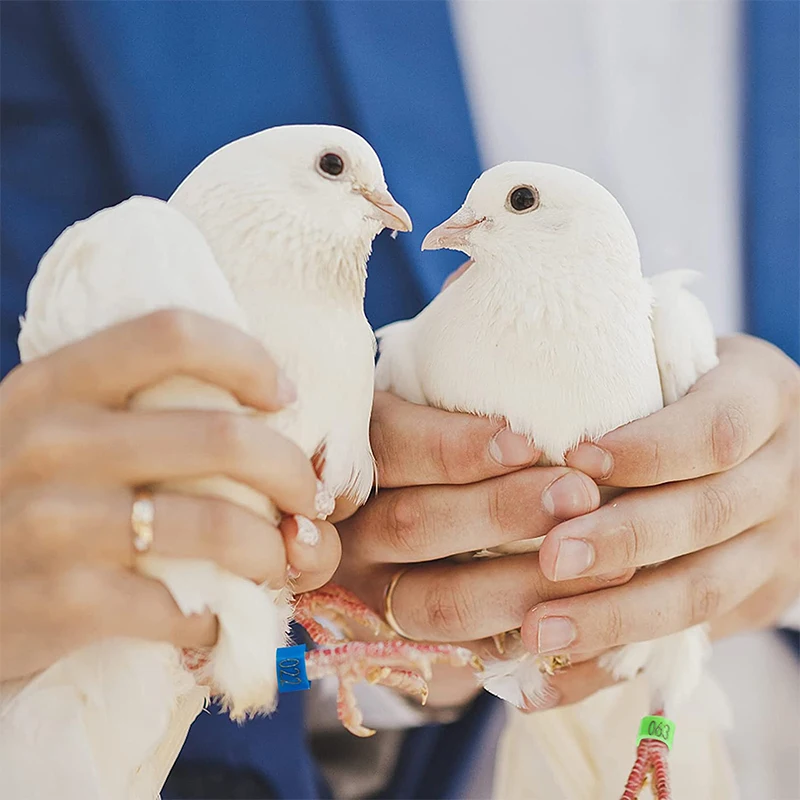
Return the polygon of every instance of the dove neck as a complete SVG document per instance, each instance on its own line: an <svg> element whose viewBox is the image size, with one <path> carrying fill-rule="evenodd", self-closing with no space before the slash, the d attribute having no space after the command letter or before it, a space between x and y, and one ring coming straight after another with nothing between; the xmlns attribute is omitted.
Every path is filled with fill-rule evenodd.
<svg viewBox="0 0 800 800"><path fill-rule="evenodd" d="M258 256L243 258L240 263L233 263L229 256L224 267L237 298L246 311L264 298L296 296L300 302L315 299L336 305L341 308L363 309L367 270L366 266L371 248L370 241L365 245L357 241L339 242L319 237L306 237L300 241L285 232L273 231L257 250Z"/></svg>
<svg viewBox="0 0 800 800"><path fill-rule="evenodd" d="M626 325L640 323L648 326L652 305L652 292L639 267L638 255L622 264L581 258L579 254L568 254L555 258L544 257L528 251L515 257L506 252L502 258L486 254L476 257L475 264L463 275L465 294L472 299L478 309L492 308L497 316L512 319L518 324L523 321L542 330L569 330L593 329L604 320L616 320Z"/></svg>

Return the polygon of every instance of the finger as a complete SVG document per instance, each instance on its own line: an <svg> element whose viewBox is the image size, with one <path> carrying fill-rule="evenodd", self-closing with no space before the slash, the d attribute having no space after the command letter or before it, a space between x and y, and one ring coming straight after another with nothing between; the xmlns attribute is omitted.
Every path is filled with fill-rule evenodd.
<svg viewBox="0 0 800 800"><path fill-rule="evenodd" d="M467 642L456 642L456 646L462 646L476 654L481 661L506 660L517 658L528 653L523 646L518 629L504 633L501 640L502 652L498 650L496 638L490 638ZM570 653L570 663L575 665L595 659L603 652L593 651L589 653Z"/></svg>
<svg viewBox="0 0 800 800"><path fill-rule="evenodd" d="M529 650L536 653L554 653L600 649L659 638L708 621L732 609L772 577L779 557L766 524L733 538L725 543L680 558L659 567L639 571L626 586L606 589L581 596L538 603L526 616L522 628L523 641Z"/></svg>
<svg viewBox="0 0 800 800"><path fill-rule="evenodd" d="M467 414L454 413L409 403L385 392L376 392L371 425L371 441L377 464L378 482L381 487L392 487L437 484L466 484L502 474L535 463L541 453L524 438L511 432L504 423Z"/></svg>
<svg viewBox="0 0 800 800"><path fill-rule="evenodd" d="M464 564L441 563L411 568L396 583L392 599L392 610L401 628L414 638L427 641L450 642L480 639L517 628L530 608L548 599L589 591L629 579L630 572L610 582L593 579L555 584L544 579L538 567L537 553L492 559L476 559ZM365 589L364 599L380 609L385 581Z"/></svg>
<svg viewBox="0 0 800 800"><path fill-rule="evenodd" d="M609 672L598 665L596 658L580 663L573 658L571 666L550 678L549 685L547 708L570 705L579 702L601 690L609 687L618 683ZM531 711L545 710L543 707L531 708Z"/></svg>
<svg viewBox="0 0 800 800"><path fill-rule="evenodd" d="M245 405L266 411L277 410L294 399L294 387L280 372L265 349L252 337L222 322L185 310L161 311L114 326L18 368L2 385L3 400L15 398L24 405L70 401L87 402L116 407L124 406L130 397L142 389L173 375L187 375L229 390Z"/></svg>
<svg viewBox="0 0 800 800"><path fill-rule="evenodd" d="M795 371L786 368L786 359L775 349L763 342L745 337L737 337L720 344L720 365L703 376L686 396L664 409L607 434L596 444L584 443L567 456L567 464L606 484L623 487L655 485L698 477L726 470L740 463L766 442L780 425L792 400L797 394Z"/></svg>
<svg viewBox="0 0 800 800"><path fill-rule="evenodd" d="M661 487L630 491L591 514L559 524L547 536L540 551L540 562L544 574L552 580L594 575L658 563L717 544L776 515L789 498L797 432L792 427L783 429L768 443L742 464L726 472Z"/></svg>
<svg viewBox="0 0 800 800"><path fill-rule="evenodd" d="M15 581L13 588L13 608L25 610L24 618L29 622L24 626L9 626L12 637L4 641L10 652L27 654L38 663L16 664L15 673L22 674L49 664L65 654L99 639L121 636L168 642L180 647L213 646L217 636L217 623L213 614L207 612L186 617L181 613L168 590L159 582L120 567L97 568L80 565L55 575L49 572L35 572Z"/></svg>
<svg viewBox="0 0 800 800"><path fill-rule="evenodd" d="M49 485L30 492L14 494L3 512L3 522L6 534L13 537L14 545L7 554L22 569L53 563L60 565L78 562L104 563L110 566L133 566L135 558L131 520L133 493L126 488L103 490L61 485ZM154 509L152 553L161 556L210 560L232 573L278 588L285 583L287 561L283 537L277 528L245 508L218 498L155 492L152 497Z"/></svg>
<svg viewBox="0 0 800 800"><path fill-rule="evenodd" d="M486 549L542 536L550 530L557 521L590 511L598 507L600 498L597 486L583 474L563 467L525 469L505 476L463 486L427 486L382 491L344 526L349 545L361 560L373 563L404 563L434 560L458 554Z"/></svg>
<svg viewBox="0 0 800 800"><path fill-rule="evenodd" d="M337 532L333 525L325 521L312 522L306 518L299 526L297 517L286 517L281 523L281 532L284 538L288 562L294 571L292 586L296 593L306 592L318 588L328 582L338 567L341 556L341 546ZM308 525L314 527L314 532L309 535Z"/></svg>
<svg viewBox="0 0 800 800"><path fill-rule="evenodd" d="M161 583L127 570L119 570L114 579L114 590L108 589L104 592L104 613L101 620L104 636L109 635L108 631L120 627L122 635L170 642L179 647L209 647L216 643L218 624L215 616L207 611L200 614L184 616L175 603L168 589Z"/></svg>
<svg viewBox="0 0 800 800"><path fill-rule="evenodd" d="M43 416L19 434L9 446L8 463L14 465L9 480L42 479L68 474L73 482L91 482L103 486L120 485L144 485L222 475L247 485L270 498L283 510L313 517L316 479L310 462L296 445L272 430L264 416L211 411L120 412L81 407Z"/></svg>

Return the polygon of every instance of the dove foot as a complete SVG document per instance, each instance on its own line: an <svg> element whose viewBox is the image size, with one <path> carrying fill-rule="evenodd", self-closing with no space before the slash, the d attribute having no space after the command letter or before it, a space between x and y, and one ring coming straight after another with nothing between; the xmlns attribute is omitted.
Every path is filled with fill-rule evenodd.
<svg viewBox="0 0 800 800"><path fill-rule="evenodd" d="M351 592L335 584L326 584L321 589L298 596L294 616L318 647L306 656L307 675L312 680L331 675L339 679L337 710L340 720L351 733L365 738L375 733L362 724L363 717L356 703L352 687L360 681L387 686L419 698L424 704L428 691L427 685L433 663L448 663L455 666L471 665L478 670L482 666L476 656L464 648L413 642L402 639L373 611ZM352 641L354 623L381 639L377 641ZM319 621L325 620L332 628Z"/></svg>
<svg viewBox="0 0 800 800"><path fill-rule="evenodd" d="M427 698L427 681L431 677L433 663L444 663L454 666L470 666L479 670L481 666L476 656L466 649L449 645L424 644L398 639L387 641L363 642L340 642L321 647L307 654L306 667L309 680L335 675L339 681L337 708L338 716L344 727L356 736L365 737L373 735L374 731L362 725L363 717L356 703L352 687L360 681L387 686L418 697L424 703Z"/></svg>
<svg viewBox="0 0 800 800"><path fill-rule="evenodd" d="M664 743L654 740L642 740L639 744L635 763L631 771L624 791L621 800L637 800L649 777L653 780L652 786L653 796L659 800L671 800L671 794L668 763L668 748Z"/></svg>
<svg viewBox="0 0 800 800"><path fill-rule="evenodd" d="M297 623L303 626L315 644L320 645L336 643L355 638L350 627L355 623L367 629L374 635L386 639L397 638L389 626L353 593L337 584L330 583L314 591L305 593L297 597L294 613L294 618ZM320 623L317 618L326 620L342 633L338 635Z"/></svg>

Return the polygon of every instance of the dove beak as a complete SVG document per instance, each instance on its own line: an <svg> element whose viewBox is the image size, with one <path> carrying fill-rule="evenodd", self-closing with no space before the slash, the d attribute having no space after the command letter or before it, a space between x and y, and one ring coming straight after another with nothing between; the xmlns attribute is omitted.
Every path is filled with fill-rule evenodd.
<svg viewBox="0 0 800 800"><path fill-rule="evenodd" d="M468 233L482 223L485 218L478 219L470 207L464 206L444 222L430 231L423 240L421 250L451 249L466 252L464 248L468 246Z"/></svg>
<svg viewBox="0 0 800 800"><path fill-rule="evenodd" d="M395 231L408 232L412 231L412 221L408 213L392 196L386 189L371 189L361 188L357 190L368 202L372 204L377 211L373 216L387 228Z"/></svg>

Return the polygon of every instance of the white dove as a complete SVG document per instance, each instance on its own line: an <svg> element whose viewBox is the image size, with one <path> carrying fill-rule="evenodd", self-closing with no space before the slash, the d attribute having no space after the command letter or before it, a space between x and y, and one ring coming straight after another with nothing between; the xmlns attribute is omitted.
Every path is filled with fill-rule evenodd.
<svg viewBox="0 0 800 800"><path fill-rule="evenodd" d="M119 800L156 797L192 723L207 699L208 689L200 687L173 645L130 639L105 640L72 653L30 680L2 684L2 785L9 797ZM159 199L136 197L67 228L43 257L28 292L27 310L19 339L22 360L27 362L116 323L161 309L182 308L202 313L246 330L245 318L203 237L188 219ZM275 648L285 642L290 608L286 599L245 579L225 572L209 561L138 556L137 569L165 583L186 615L210 607L220 620L219 639L205 676L239 716L259 708L273 708L276 689ZM142 391L129 402L135 408L203 408L248 413L230 393L188 377L174 377ZM163 485L159 488L225 497L274 522L278 512L268 498L221 475Z"/></svg>
<svg viewBox="0 0 800 800"><path fill-rule="evenodd" d="M715 337L705 309L683 286L693 273L671 272L649 281L642 276L636 236L623 210L607 190L584 175L560 166L514 161L487 170L473 185L462 208L426 236L422 249L448 248L464 251L475 262L416 317L379 330L380 352L375 385L417 403L508 420L509 428L534 440L543 453L542 464L563 465L565 454L584 440L595 440L619 426L649 414L682 396L699 376L717 364ZM621 680L645 671L652 695L652 712L671 714L697 685L708 648L705 628L696 627L661 640L630 645L603 657L603 665ZM482 678L485 688L517 706L540 704L547 696L547 673L553 661L525 654L488 664ZM537 550L541 540L532 540L498 552ZM644 740L639 755L653 742Z"/></svg>
<svg viewBox="0 0 800 800"><path fill-rule="evenodd" d="M389 194L380 161L371 146L354 132L336 126L300 125L272 128L231 143L209 156L183 181L168 202L194 222L207 240L247 317L248 329L264 345L297 388L298 399L292 407L270 416L270 425L299 445L315 463L321 482L317 505L323 517L333 511L333 498L340 498L351 507L364 503L374 482L375 468L369 441L369 422L373 398L375 338L363 310L367 262L374 237L384 228L409 232L412 223L407 213ZM394 642L353 642L316 650L308 655L309 678L334 673L340 678L339 714L348 729L361 736L373 733L364 727L352 693L352 684L362 678L425 695L424 678L432 661L445 660L464 665L472 657L463 649L398 641L380 618L342 589L331 585L300 597L294 615L317 644L333 644L338 639L315 620L315 615L327 618L346 632L349 618L360 621Z"/></svg>

